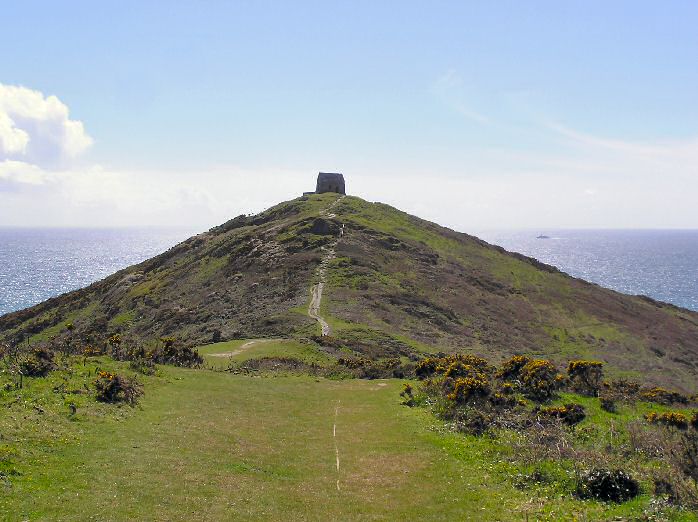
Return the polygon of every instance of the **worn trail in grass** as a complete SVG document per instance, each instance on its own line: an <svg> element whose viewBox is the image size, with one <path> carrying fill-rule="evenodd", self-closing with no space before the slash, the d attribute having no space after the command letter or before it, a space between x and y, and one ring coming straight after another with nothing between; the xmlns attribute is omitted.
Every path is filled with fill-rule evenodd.
<svg viewBox="0 0 698 522"><path fill-rule="evenodd" d="M149 387L140 410L122 420L106 418L95 421L75 443L67 442L49 450L37 448L35 461L23 466L23 474L1 496L7 519L118 520L335 519L458 518L483 512L501 513L497 484L472 476L467 464L449 457L427 428L431 421L424 412L400 406L397 401L398 382L316 380L308 377L244 377L215 371L166 369L166 377ZM342 456L339 476L336 465L336 451Z"/></svg>
<svg viewBox="0 0 698 522"><path fill-rule="evenodd" d="M408 408L399 404L400 381L332 380L301 376L246 376L217 371L162 367L162 376L149 379L141 405L134 411L124 408L125 415L76 418L74 432L64 433L55 443L39 445L27 439L25 446L32 457L17 464L21 474L0 490L0 518L11 520L459 520L527 520L567 520L612 520L615 516L641 512L648 497L617 507L575 500L568 496L544 497L514 488L501 467L502 449L496 440L450 433L423 408ZM286 340L278 346L273 343L258 344L250 349L267 351L294 347ZM231 349L222 342L210 351Z"/></svg>
<svg viewBox="0 0 698 522"><path fill-rule="evenodd" d="M379 387L377 382L315 380L305 377L253 378L206 371L167 369L168 382L152 386L143 401L142 410L121 421L106 419L95 424L78 443L64 445L59 451L41 452L3 500L11 519L96 519L103 520L137 518L153 520L293 519L339 519L350 517L388 518L438 512L444 515L471 512L475 504L487 504L489 495L474 496L455 484L463 480L455 470L443 467L443 452L430 443L422 414L397 405L397 382ZM337 491L335 440L342 457L341 491ZM333 441L336 406L341 399L336 437Z"/></svg>

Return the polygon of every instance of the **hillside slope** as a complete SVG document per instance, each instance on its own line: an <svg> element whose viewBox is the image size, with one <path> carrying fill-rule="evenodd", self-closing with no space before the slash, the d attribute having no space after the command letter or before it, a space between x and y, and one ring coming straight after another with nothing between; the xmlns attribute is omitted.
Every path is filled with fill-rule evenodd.
<svg viewBox="0 0 698 522"><path fill-rule="evenodd" d="M254 217L241 216L184 242L157 257L121 271L89 287L50 300L37 306L0 317L0 338L17 341L30 337L36 341L64 335L69 322L83 342L99 343L114 333L143 342L171 335L193 346L226 339L272 336L304 337L317 333L318 326L307 314L311 286L317 277L317 268L332 244L336 255L326 263L324 296L319 310L331 326L332 336L341 338L368 355L412 355L417 351L471 351L496 359L515 353L541 354L559 361L579 356L603 359L614 373L693 391L698 380L698 314L643 297L628 296L567 276L554 268L380 204L349 196L338 201L336 193L302 197L276 206Z"/></svg>

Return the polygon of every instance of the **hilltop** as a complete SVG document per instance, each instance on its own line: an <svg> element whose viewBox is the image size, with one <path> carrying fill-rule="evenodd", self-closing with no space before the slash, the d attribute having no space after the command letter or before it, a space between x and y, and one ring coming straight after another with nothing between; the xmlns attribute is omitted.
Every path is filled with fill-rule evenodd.
<svg viewBox="0 0 698 522"><path fill-rule="evenodd" d="M29 338L32 343L65 336L67 329L87 343L99 344L115 333L135 342L146 343L170 336L191 347L235 339L268 337L307 338L320 333L317 321L309 313L312 289L322 282L317 314L326 322L331 343L371 358L404 356L414 359L426 353L458 351L483 355L496 361L516 353L539 355L560 362L580 356L604 361L610 374L693 391L698 380L698 314L644 297L624 295L569 276L548 265L378 203L371 203L355 197L327 193L307 195L275 206L255 216L240 216L183 242L163 254L123 270L84 289L59 296L38 305L0 317L0 338L16 342Z"/></svg>

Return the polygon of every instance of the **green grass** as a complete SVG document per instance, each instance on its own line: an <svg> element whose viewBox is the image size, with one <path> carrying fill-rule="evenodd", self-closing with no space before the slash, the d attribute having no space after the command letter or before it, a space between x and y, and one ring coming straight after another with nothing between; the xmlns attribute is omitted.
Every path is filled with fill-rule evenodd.
<svg viewBox="0 0 698 522"><path fill-rule="evenodd" d="M215 368L227 368L231 362L243 362L250 359L265 357L285 357L294 358L309 363L313 363L322 366L327 366L334 362L334 359L322 352L314 344L306 343L291 339L264 339L262 340L236 340L218 343L197 347L198 352L204 357L206 365Z"/></svg>
<svg viewBox="0 0 698 522"><path fill-rule="evenodd" d="M2 393L0 460L6 475L4 487L0 486L0 512L5 520L359 520L527 520L591 520L625 519L641 514L651 501L646 494L622 506L580 501L562 491L540 488L516 489L512 477L530 471L507 460L508 449L504 439L466 436L450 432L425 409L401 406L398 395L402 381L325 380L305 376L249 377L214 371L163 367L157 377L139 377L145 384L145 395L136 408L100 404L89 394L77 394L78 414L71 419L65 400L51 390L67 377L67 389L79 388L92 379L97 367L128 373L127 365L101 358L73 366L72 372L56 372L46 379L31 379L24 390ZM250 347L266 355L278 350L303 352L305 346L288 341ZM201 348L207 358L219 350L239 349L242 340ZM586 405L593 419L603 415L588 398ZM564 469L550 463L552 475L564 473ZM335 441L340 460L340 471L336 469ZM697 520L686 514L673 519Z"/></svg>

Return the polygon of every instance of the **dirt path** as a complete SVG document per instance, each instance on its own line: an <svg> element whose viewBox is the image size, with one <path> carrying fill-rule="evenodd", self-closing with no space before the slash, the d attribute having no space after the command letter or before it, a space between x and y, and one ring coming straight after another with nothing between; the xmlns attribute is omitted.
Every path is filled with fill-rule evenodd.
<svg viewBox="0 0 698 522"><path fill-rule="evenodd" d="M342 238L344 231L344 225L341 223L339 236L330 244L322 248L325 254L317 270L317 274L318 282L311 286L311 299L308 310L308 315L319 323L321 328L321 336L329 336L331 331L329 324L320 314L320 310L324 286L326 282L326 275L328 266L332 259L336 258L335 248L341 236ZM333 219L337 216L330 211L346 196L342 195L326 208L319 212L320 216L329 219Z"/></svg>
<svg viewBox="0 0 698 522"><path fill-rule="evenodd" d="M340 401L338 400L336 405L333 429L333 437L335 449L336 461L337 478L336 483L336 487L339 492L340 490L340 482L339 478L340 468L340 463L339 452L336 434L337 428L337 421L340 405Z"/></svg>
<svg viewBox="0 0 698 522"><path fill-rule="evenodd" d="M262 344L272 342L279 341L283 339L267 338L269 339L256 339L245 342L241 346L234 350L226 352L208 354L213 357L231 357L242 353L251 347L258 344Z"/></svg>

